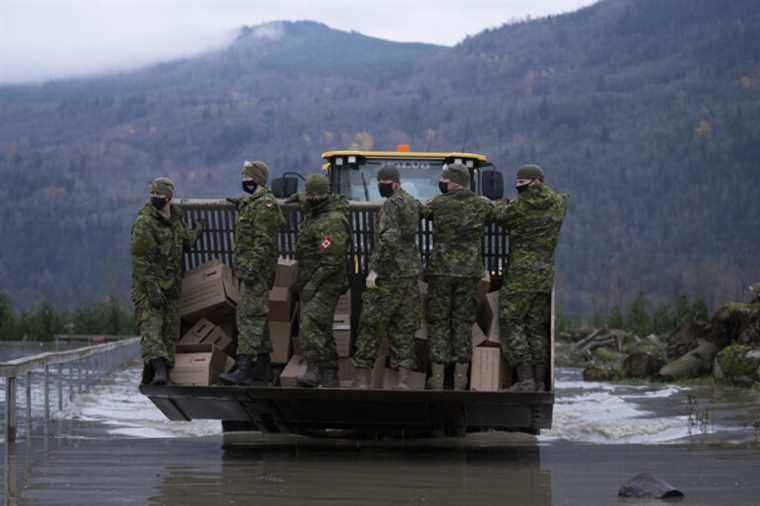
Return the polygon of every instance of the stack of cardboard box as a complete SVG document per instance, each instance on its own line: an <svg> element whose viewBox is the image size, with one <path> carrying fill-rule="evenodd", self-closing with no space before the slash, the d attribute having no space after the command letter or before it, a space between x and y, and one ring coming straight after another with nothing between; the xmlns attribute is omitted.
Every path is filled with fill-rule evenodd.
<svg viewBox="0 0 760 506"><path fill-rule="evenodd" d="M235 362L230 356L235 350L235 310L240 297L238 281L229 267L220 260L212 260L187 273L183 280L179 309L184 328L189 328L177 342L175 364L170 373L171 382L180 385L197 385L201 386L214 384L219 373L229 370Z"/></svg>
<svg viewBox="0 0 760 506"><path fill-rule="evenodd" d="M473 327L473 355L471 364L470 389L480 391L498 391L510 385L512 377L512 370L507 368L501 354L499 326L499 291L487 293L485 306L481 306L478 317L479 321Z"/></svg>
<svg viewBox="0 0 760 506"><path fill-rule="evenodd" d="M269 303L268 324L273 347L273 351L271 355L271 360L274 365L284 365L289 361L292 347L292 338L296 330L298 316L297 305L295 299L297 276L297 261L281 258L278 263L273 287L269 294Z"/></svg>
<svg viewBox="0 0 760 506"><path fill-rule="evenodd" d="M351 290L339 297L333 319L333 334L336 345L336 350L338 357L338 378L342 386L349 386L353 383L354 371L352 363L352 338L351 315Z"/></svg>

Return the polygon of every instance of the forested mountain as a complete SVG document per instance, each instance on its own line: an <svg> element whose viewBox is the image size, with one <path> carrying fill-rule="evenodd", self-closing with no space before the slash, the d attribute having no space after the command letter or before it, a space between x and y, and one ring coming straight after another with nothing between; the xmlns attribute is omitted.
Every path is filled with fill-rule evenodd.
<svg viewBox="0 0 760 506"><path fill-rule="evenodd" d="M760 4L753 0L605 0L575 13L507 25L470 37L454 48L388 42L310 22L276 23L243 29L233 44L224 50L127 73L41 85L0 87L0 216L0 287L22 306L46 297L63 306L111 293L127 296L130 280L128 240L131 221L144 199L147 182L155 175L168 175L177 181L179 196L223 196L237 193L240 162L245 159L265 159L276 170L312 171L319 167L321 151L352 146L385 149L407 142L415 149L463 149L486 153L511 181L518 164L533 160L544 165L550 184L573 195L559 250L559 290L564 311L576 317L631 300L640 290L655 300L684 292L703 295L711 306L729 298L743 299L746 283L760 281L759 248L760 184Z"/></svg>

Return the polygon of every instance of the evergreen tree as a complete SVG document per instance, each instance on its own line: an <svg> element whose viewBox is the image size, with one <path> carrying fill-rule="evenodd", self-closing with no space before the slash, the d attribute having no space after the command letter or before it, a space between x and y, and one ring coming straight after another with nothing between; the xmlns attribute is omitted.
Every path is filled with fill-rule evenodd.
<svg viewBox="0 0 760 506"><path fill-rule="evenodd" d="M620 306L615 305L612 310L609 318L607 322L607 326L612 329L624 329L625 324Z"/></svg>
<svg viewBox="0 0 760 506"><path fill-rule="evenodd" d="M677 328L677 323L675 314L670 304L662 303L657 306L652 318L652 331L658 335L666 335L671 333Z"/></svg>
<svg viewBox="0 0 760 506"><path fill-rule="evenodd" d="M651 333L651 320L648 311L648 301L642 292L639 292L630 307L627 319L626 331L627 330L639 336L645 336Z"/></svg>
<svg viewBox="0 0 760 506"><path fill-rule="evenodd" d="M707 321L709 318L709 311L706 303L703 297L699 296L694 300L691 311L692 318L696 320Z"/></svg>

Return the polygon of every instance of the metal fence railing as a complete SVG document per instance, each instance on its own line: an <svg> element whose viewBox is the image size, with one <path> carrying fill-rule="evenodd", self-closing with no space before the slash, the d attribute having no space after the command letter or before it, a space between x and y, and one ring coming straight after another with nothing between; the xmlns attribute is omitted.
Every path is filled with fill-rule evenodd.
<svg viewBox="0 0 760 506"><path fill-rule="evenodd" d="M17 433L17 390L19 377L24 379L27 434L31 434L32 414L32 397L34 377L41 378L41 393L43 397L44 419L46 427L50 420L51 397L50 393L51 383L57 389L57 409L62 411L67 396L69 402L73 401L75 394L87 391L102 378L140 355L139 337L129 337L116 341L69 350L43 353L6 362L0 363L0 377L5 378L5 442L15 442Z"/></svg>

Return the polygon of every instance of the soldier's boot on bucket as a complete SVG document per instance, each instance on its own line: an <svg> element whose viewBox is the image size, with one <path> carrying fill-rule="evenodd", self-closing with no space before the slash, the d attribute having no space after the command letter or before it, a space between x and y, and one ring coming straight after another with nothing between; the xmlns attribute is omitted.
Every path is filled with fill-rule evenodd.
<svg viewBox="0 0 760 506"><path fill-rule="evenodd" d="M429 378L427 387L431 390L443 390L444 380L444 372L445 368L444 364L434 363L431 369L432 369L430 378Z"/></svg>
<svg viewBox="0 0 760 506"><path fill-rule="evenodd" d="M150 385L159 386L168 385L169 381L168 364L165 358L161 357L156 359L152 359L149 363L153 371L153 377Z"/></svg>
<svg viewBox="0 0 760 506"><path fill-rule="evenodd" d="M271 384L274 378L271 362L271 357L269 353L258 354L256 362L253 368L253 380L255 384L267 386Z"/></svg>
<svg viewBox="0 0 760 506"><path fill-rule="evenodd" d="M458 363L455 365L454 382L454 390L465 390L467 385L468 379L468 375L469 363Z"/></svg>
<svg viewBox="0 0 760 506"><path fill-rule="evenodd" d="M305 388L314 388L318 386L320 381L320 377L319 368L316 363L307 362L307 370L303 374L298 376L296 379L298 385Z"/></svg>
<svg viewBox="0 0 760 506"><path fill-rule="evenodd" d="M354 372L354 377L353 384L354 388L361 389L368 389L370 381L370 375L371 371L367 368L357 368Z"/></svg>
<svg viewBox="0 0 760 506"><path fill-rule="evenodd" d="M340 386L339 381L337 375L337 369L333 368L321 368L320 371L320 387L329 388L337 388Z"/></svg>
<svg viewBox="0 0 760 506"><path fill-rule="evenodd" d="M395 389L404 390L410 390L411 388L408 383L410 374L410 370L406 368L399 367L398 372L398 382Z"/></svg>
<svg viewBox="0 0 760 506"><path fill-rule="evenodd" d="M527 364L521 364L516 367L518 378L518 382L513 385L509 390L511 392L535 392L535 384L533 376L533 371L531 365Z"/></svg>
<svg viewBox="0 0 760 506"><path fill-rule="evenodd" d="M546 376L547 370L546 366L542 365L537 365L533 367L535 387L535 392L543 392L547 391L546 384Z"/></svg>
<svg viewBox="0 0 760 506"><path fill-rule="evenodd" d="M240 354L237 358L235 366L231 372L220 374L218 378L221 383L231 385L252 386L254 383L254 367L248 355Z"/></svg>

